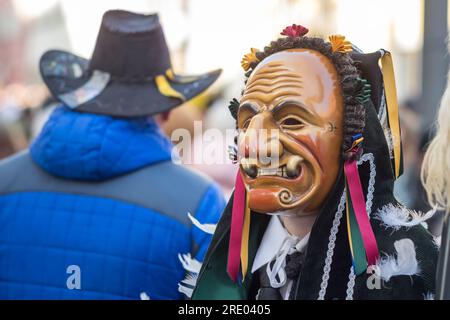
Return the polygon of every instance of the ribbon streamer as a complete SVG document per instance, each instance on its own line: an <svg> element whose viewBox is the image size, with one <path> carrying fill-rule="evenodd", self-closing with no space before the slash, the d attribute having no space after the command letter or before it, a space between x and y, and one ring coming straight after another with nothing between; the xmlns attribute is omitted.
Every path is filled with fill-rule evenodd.
<svg viewBox="0 0 450 320"><path fill-rule="evenodd" d="M179 99L182 101L186 101L186 99L183 94L177 91L171 87L171 86L164 75L159 75L155 77L155 82L159 92L163 95L169 97L171 97Z"/></svg>
<svg viewBox="0 0 450 320"><path fill-rule="evenodd" d="M238 279L240 268L240 262L243 230L246 205L246 195L245 186L239 169L236 178L232 211L231 226L229 245L227 267L227 271L231 279L236 282Z"/></svg>
<svg viewBox="0 0 450 320"><path fill-rule="evenodd" d="M365 201L361 183L356 162L356 160L347 160L344 165L349 197L349 203L347 203L347 210L349 210L349 216L352 210L353 211L363 243L367 259L368 265L374 265L379 257L379 253L377 243L367 214ZM356 252L353 256L357 256ZM355 248L351 249L355 251Z"/></svg>
<svg viewBox="0 0 450 320"><path fill-rule="evenodd" d="M248 269L248 246L249 242L250 220L250 209L247 204L248 204L248 193L246 193L246 199L244 217L243 231L242 235L241 248L241 268L242 282L243 282L247 273Z"/></svg>
<svg viewBox="0 0 450 320"><path fill-rule="evenodd" d="M395 178L399 178L400 174L401 150L401 137L399 119L399 115L398 104L395 80L392 57L390 52L382 50L381 66L383 77L387 107L389 124L391 131L393 145Z"/></svg>
<svg viewBox="0 0 450 320"><path fill-rule="evenodd" d="M379 257L379 252L374 233L372 229L366 209L366 205L361 183L357 166L356 157L350 157L345 161L344 166L346 194L346 206L347 226L349 242L354 270L356 275L363 273L367 268L368 265L374 265ZM361 132L352 137L352 145L347 152L354 155L359 153L363 139Z"/></svg>
<svg viewBox="0 0 450 320"><path fill-rule="evenodd" d="M361 274L366 270L368 263L367 264L366 253L365 248L353 208L348 190L348 186L346 183L347 196L346 194L347 207L346 205L347 224L349 243L352 256L352 260L355 274L357 275Z"/></svg>

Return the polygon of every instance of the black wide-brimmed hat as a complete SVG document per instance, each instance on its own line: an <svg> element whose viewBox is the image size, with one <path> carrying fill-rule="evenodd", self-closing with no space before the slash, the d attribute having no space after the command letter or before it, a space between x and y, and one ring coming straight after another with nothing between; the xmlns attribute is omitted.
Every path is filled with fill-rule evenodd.
<svg viewBox="0 0 450 320"><path fill-rule="evenodd" d="M79 111L123 117L136 117L150 115L167 111L198 95L209 87L220 75L221 70L217 70L198 76L185 76L175 75L172 70L169 52L160 22L157 14L144 15L120 10L111 10L104 14L94 51L90 61L71 53L58 50L52 50L45 53L40 59L40 71L43 79L54 97L69 107Z"/></svg>

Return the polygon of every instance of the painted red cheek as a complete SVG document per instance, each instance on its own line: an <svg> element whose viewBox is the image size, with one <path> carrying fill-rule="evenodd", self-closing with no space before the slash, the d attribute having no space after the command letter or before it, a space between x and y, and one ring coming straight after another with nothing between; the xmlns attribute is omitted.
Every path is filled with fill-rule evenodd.
<svg viewBox="0 0 450 320"><path fill-rule="evenodd" d="M311 151L315 153L316 149L320 147L321 141L318 134L313 132L309 132L308 134L300 134L292 135L293 139L305 146Z"/></svg>

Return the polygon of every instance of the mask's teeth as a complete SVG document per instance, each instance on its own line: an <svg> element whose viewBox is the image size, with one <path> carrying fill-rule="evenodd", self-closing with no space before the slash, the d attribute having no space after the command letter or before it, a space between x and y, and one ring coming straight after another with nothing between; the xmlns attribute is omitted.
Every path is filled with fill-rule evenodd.
<svg viewBox="0 0 450 320"><path fill-rule="evenodd" d="M258 171L258 176L272 176L287 177L286 168L285 166L281 166L283 167L273 168L259 168Z"/></svg>
<svg viewBox="0 0 450 320"><path fill-rule="evenodd" d="M283 175L283 171L282 167L277 169L277 174L276 172L277 176L278 176L282 177Z"/></svg>
<svg viewBox="0 0 450 320"><path fill-rule="evenodd" d="M278 169L279 168L259 168L258 173L258 175L265 176L277 175Z"/></svg>

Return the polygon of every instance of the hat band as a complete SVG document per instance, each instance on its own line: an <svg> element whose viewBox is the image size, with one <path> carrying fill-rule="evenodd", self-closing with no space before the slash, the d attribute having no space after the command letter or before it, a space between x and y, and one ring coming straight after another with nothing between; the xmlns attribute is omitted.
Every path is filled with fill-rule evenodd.
<svg viewBox="0 0 450 320"><path fill-rule="evenodd" d="M58 96L58 97L64 104L73 109L93 99L99 95L105 88L109 82L111 77L109 73L97 70L94 70L89 80L84 84L78 88L72 91Z"/></svg>

